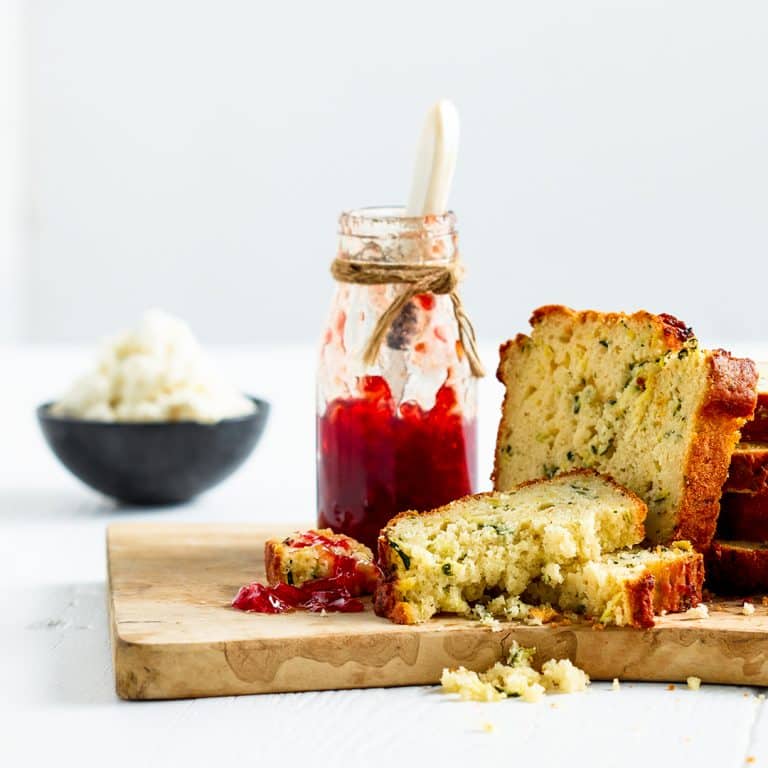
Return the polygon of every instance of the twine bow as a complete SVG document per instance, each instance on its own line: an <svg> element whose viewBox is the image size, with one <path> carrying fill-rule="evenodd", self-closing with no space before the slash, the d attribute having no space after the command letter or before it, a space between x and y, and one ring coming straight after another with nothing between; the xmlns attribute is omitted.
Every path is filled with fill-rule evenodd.
<svg viewBox="0 0 768 768"><path fill-rule="evenodd" d="M331 272L336 281L364 285L401 284L406 286L405 290L395 299L380 317L364 351L363 361L368 365L374 364L385 336L406 305L417 295L427 293L450 296L453 306L461 343L467 356L472 374L476 377L483 377L485 373L479 357L474 329L464 310L462 302L456 290L463 274L460 264L439 265L401 264L387 264L352 261L337 258L332 262Z"/></svg>

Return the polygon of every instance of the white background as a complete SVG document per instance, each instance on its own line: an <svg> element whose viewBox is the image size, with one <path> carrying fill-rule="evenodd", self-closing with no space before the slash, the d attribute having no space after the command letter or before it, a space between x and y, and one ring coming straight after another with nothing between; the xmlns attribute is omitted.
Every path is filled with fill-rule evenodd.
<svg viewBox="0 0 768 768"><path fill-rule="evenodd" d="M206 342L315 341L333 289L326 269L334 253L336 217L343 208L402 201L406 197L414 147L424 110L432 100L449 95L461 109L463 134L452 204L458 214L464 255L470 272L464 294L483 340L494 343L524 329L531 309L542 303L673 312L694 326L706 344L762 337L768 239L768 44L768 6L763 2L464 2L391 0L385 3L128 0L3 1L3 14L22 29L14 45L0 47L15 66L0 86L0 111L28 129L2 133L0 177L16 196L6 195L0 236L18 230L18 248L0 247L3 281L0 338L39 341L90 341L131 323L145 306L160 305L185 317Z"/></svg>
<svg viewBox="0 0 768 768"><path fill-rule="evenodd" d="M319 765L463 764L516 760L543 766L588 760L591 766L635 766L663 765L763 765L768 756L768 708L756 689L705 685L700 692L627 682L616 695L606 682L539 707L454 704L427 687L131 704L115 699L105 609L104 528L113 521L311 521L314 513L313 347L330 300L336 217L343 208L404 200L423 112L434 99L449 95L460 107L464 130L452 204L458 214L468 277L465 294L491 368L493 345L524 328L531 308L543 303L674 312L695 326L704 343L739 341L734 351L763 356L768 211L768 5L761 2L446 2L258 2L254 0L0 0L0 343L0 391L7 411L0 435L0 765L247 765L307 762ZM231 380L273 402L270 423L256 454L232 480L187 506L141 511L117 506L80 485L48 452L32 416L34 405L58 393L87 364L93 340L126 325L153 304L188 318ZM501 387L489 377L481 382L481 488L486 488ZM219 344L246 345L227 357Z"/></svg>

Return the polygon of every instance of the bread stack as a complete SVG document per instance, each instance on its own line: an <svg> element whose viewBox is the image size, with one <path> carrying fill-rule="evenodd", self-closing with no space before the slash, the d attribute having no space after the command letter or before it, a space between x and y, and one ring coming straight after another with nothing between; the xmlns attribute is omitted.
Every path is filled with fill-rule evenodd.
<svg viewBox="0 0 768 768"><path fill-rule="evenodd" d="M724 487L716 537L707 558L707 584L714 590L724 592L748 593L768 590L768 363L759 364L758 401L753 420L742 428L741 440L732 456L728 480Z"/></svg>

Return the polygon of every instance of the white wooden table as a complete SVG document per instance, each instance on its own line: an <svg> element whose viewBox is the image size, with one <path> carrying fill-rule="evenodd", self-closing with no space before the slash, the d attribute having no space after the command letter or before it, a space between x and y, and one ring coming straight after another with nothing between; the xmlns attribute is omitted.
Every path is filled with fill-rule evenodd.
<svg viewBox="0 0 768 768"><path fill-rule="evenodd" d="M592 766L707 765L768 765L768 710L757 689L705 685L695 693L679 682L673 691L660 684L624 683L617 693L606 683L594 683L585 694L550 697L535 705L512 700L495 704L457 703L428 687L272 695L184 701L133 703L119 701L114 693L105 603L105 527L114 521L312 521L314 512L314 351L308 348L219 349L214 352L226 373L250 392L268 398L273 405L270 423L253 458L227 483L191 504L152 511L119 507L82 486L58 464L43 442L33 415L35 405L56 395L89 361L88 349L0 348L0 392L4 407L0 451L0 766L227 765L349 765L356 759L369 764L440 766L497 759L510 764L561 765L573 759ZM483 381L480 436L481 477L486 488L500 398L500 386L490 377ZM495 351L485 350L489 369L495 362Z"/></svg>

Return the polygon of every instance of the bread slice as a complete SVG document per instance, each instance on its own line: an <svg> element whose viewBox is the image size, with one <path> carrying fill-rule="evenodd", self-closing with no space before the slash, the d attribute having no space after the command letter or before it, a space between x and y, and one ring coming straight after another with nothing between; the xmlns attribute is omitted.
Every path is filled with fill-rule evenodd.
<svg viewBox="0 0 768 768"><path fill-rule="evenodd" d="M724 493L721 502L721 509L718 521L717 535L719 539L730 540L743 540L761 542L768 542L768 495L747 493Z"/></svg>
<svg viewBox="0 0 768 768"><path fill-rule="evenodd" d="M283 539L268 539L265 544L265 563L267 579L270 585L283 583L297 587L309 581L318 579L343 578L350 594L356 596L373 593L380 572L373 560L373 553L368 547L345 535L334 533L330 528L297 532Z"/></svg>
<svg viewBox="0 0 768 768"><path fill-rule="evenodd" d="M564 610L582 613L603 623L621 626L648 627L654 626L654 614L683 611L701 602L704 573L703 555L695 552L690 542L675 542L669 547L660 546L650 549L637 548L603 555L599 560L573 566L564 572L562 583L554 587L540 582L532 584L523 597L538 602L548 602Z"/></svg>
<svg viewBox="0 0 768 768"><path fill-rule="evenodd" d="M726 351L701 351L690 329L670 315L602 313L549 305L533 312L531 336L520 335L502 346L498 376L506 389L498 435L493 479L496 490L506 490L523 481L576 468L592 468L610 475L644 499L649 507L646 534L653 544L688 538L699 550L707 547L715 532L720 495L740 427L754 413L757 375L753 361L733 358Z"/></svg>
<svg viewBox="0 0 768 768"><path fill-rule="evenodd" d="M718 539L714 541L706 557L707 586L718 592L747 594L768 591L768 543L741 541L726 541Z"/></svg>
<svg viewBox="0 0 768 768"><path fill-rule="evenodd" d="M534 579L557 581L562 568L600 558L603 553L638 544L642 539L646 506L636 495L593 471L575 471L547 480L524 483L509 491L467 497L426 513L403 512L391 520L379 536L379 563L384 575L375 593L375 612L398 623L409 624L422 622L439 612L470 614L473 604L492 596L519 597Z"/></svg>
<svg viewBox="0 0 768 768"><path fill-rule="evenodd" d="M737 445L732 457L727 480L724 487L724 491L745 492L759 494L768 494L768 443L756 442L742 442Z"/></svg>
<svg viewBox="0 0 768 768"><path fill-rule="evenodd" d="M758 442L768 442L768 363L764 362L758 362L757 366L759 377L757 388L757 402L753 418L745 424L741 431L741 439L745 441Z"/></svg>

